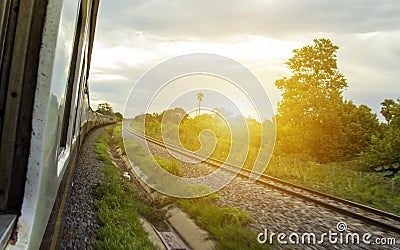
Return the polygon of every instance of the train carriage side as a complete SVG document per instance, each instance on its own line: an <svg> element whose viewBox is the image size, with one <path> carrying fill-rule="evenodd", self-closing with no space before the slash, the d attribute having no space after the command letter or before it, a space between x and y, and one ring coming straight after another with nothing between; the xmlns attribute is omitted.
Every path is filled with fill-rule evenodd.
<svg viewBox="0 0 400 250"><path fill-rule="evenodd" d="M34 0L28 1L2 0L0 4L0 57L1 61L0 108L0 163L0 222L0 249L37 249L40 245L57 193L61 181L67 168L73 161L73 156L77 151L84 135L95 125L115 122L115 118L111 117L106 118L94 112L89 105L87 80L88 79L99 0ZM8 240L12 232L14 236L14 242Z"/></svg>

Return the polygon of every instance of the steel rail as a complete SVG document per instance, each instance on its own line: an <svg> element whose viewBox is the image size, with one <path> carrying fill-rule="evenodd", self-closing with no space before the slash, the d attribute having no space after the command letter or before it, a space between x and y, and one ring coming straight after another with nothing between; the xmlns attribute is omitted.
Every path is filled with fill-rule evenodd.
<svg viewBox="0 0 400 250"><path fill-rule="evenodd" d="M361 204L331 195L307 188L267 175L261 173L260 178L255 182L303 199L333 210L370 223L380 227L400 234L400 216ZM248 169L243 168L209 157L204 160L204 156L168 143L165 143L157 139L148 136L136 131L131 128L126 126L124 129L133 135L159 146L169 149L186 156L203 162L214 167L219 168L222 166L224 170L232 172L238 175L247 179L252 171Z"/></svg>

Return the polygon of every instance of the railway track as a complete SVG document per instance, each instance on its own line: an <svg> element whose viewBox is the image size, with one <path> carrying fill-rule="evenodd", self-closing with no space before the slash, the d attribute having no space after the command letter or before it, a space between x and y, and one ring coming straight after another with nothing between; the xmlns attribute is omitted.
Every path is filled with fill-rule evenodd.
<svg viewBox="0 0 400 250"><path fill-rule="evenodd" d="M269 187L285 193L314 203L340 213L379 227L386 230L394 232L400 235L400 216L347 200L297 185L279 179L268 175L262 174L256 182L257 184ZM145 140L149 142L177 153L196 160L201 160L205 163L215 168L221 168L226 171L236 174L243 178L249 178L251 171L247 169L238 167L228 163L223 162L219 160L211 158L204 160L204 156L189 151L144 135L127 126L123 129L130 134Z"/></svg>

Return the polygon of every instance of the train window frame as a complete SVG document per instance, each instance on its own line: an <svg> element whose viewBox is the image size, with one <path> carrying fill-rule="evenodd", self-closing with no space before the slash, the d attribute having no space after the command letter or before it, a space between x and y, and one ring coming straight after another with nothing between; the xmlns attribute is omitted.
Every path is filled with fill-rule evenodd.
<svg viewBox="0 0 400 250"><path fill-rule="evenodd" d="M2 113L0 147L0 214L10 213L11 214L19 214L21 209L24 196L26 180L28 160L30 156L34 102L36 90L38 73L38 63L40 54L44 21L46 16L45 9L48 1L44 0L21 1L7 0L0 3L1 21L1 72L1 87L5 94L1 94L2 102L4 99L4 104Z"/></svg>

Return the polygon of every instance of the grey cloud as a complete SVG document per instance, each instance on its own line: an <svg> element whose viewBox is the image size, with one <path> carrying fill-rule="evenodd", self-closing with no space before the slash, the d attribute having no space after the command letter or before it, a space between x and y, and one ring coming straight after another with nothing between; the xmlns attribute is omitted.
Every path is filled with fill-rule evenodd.
<svg viewBox="0 0 400 250"><path fill-rule="evenodd" d="M131 67L121 64L121 67L108 69L97 69L97 74L103 74L118 75L123 77L126 79L98 80L93 80L96 71L92 71L89 80L89 86L92 100L96 101L96 99L105 100L115 104L114 110L122 113L124 109L125 102L128 97L130 91L132 87L135 83L145 71L144 69Z"/></svg>
<svg viewBox="0 0 400 250"><path fill-rule="evenodd" d="M200 1L175 0L171 1L125 1L116 1L102 2L99 24L108 33L121 33L121 30L141 31L156 34L167 37L197 37L209 39L220 39L224 37L243 34L255 34L264 36L284 38L299 34L314 32L322 32L359 33L398 29L400 21L400 3L396 0L389 1L369 0L365 1L359 0L352 1L344 0L333 1L327 0L311 0L301 1L291 0L269 1L252 0L248 1L241 0L223 1L206 0Z"/></svg>
<svg viewBox="0 0 400 250"><path fill-rule="evenodd" d="M297 40L307 38L310 42L318 32L327 33L327 37L340 46L338 56L340 69L349 79L349 89L343 94L358 104L364 103L372 107L374 111L379 112L379 103L385 98L395 98L400 96L398 63L400 56L400 2L396 0L340 0L336 1L326 0L310 0L300 1L292 0L264 1L260 0L202 1L178 0L165 1L145 0L119 0L111 1L101 0L96 39L108 46L125 45L129 47L139 47L148 50L160 43L197 39L203 41L230 42L232 37L246 34L262 36L278 39ZM117 110L123 111L123 98L127 96L131 86L151 65L136 67L120 64L117 69L97 69L106 74L114 74L124 76L127 80L94 81L91 85L91 92L118 104ZM273 85L274 80L284 75L275 77L272 72L260 69L260 78L266 85ZM383 32L388 34L364 39L355 35L370 32ZM140 44L139 31L150 37L149 43Z"/></svg>

